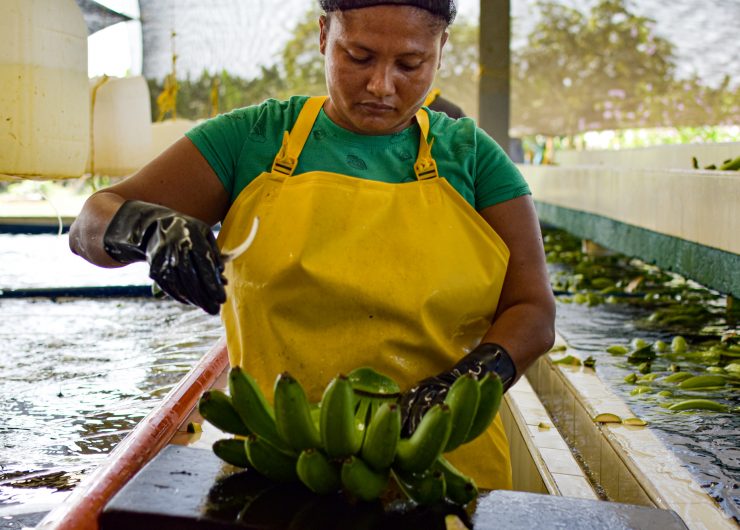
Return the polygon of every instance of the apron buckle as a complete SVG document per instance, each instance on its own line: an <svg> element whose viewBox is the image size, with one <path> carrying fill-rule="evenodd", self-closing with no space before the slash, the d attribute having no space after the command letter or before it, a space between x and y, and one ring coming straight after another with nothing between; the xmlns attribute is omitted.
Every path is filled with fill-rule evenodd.
<svg viewBox="0 0 740 530"><path fill-rule="evenodd" d="M438 177L438 171L436 161L432 158L428 158L426 159L417 161L414 165L414 170L416 174L418 180L424 180Z"/></svg>
<svg viewBox="0 0 740 530"><path fill-rule="evenodd" d="M278 173L283 174L290 177L293 173L297 164L297 160L295 158L286 156L281 158L276 158L273 164L272 171L274 173Z"/></svg>

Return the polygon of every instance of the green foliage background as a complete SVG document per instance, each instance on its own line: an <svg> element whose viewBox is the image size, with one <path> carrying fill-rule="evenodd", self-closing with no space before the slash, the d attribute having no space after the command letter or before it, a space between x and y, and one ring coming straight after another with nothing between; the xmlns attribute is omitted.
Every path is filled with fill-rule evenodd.
<svg viewBox="0 0 740 530"><path fill-rule="evenodd" d="M728 75L718 87L707 86L700 78L681 79L677 77L673 44L655 33L653 20L633 14L624 0L603 0L586 13L552 0L540 0L537 5L541 20L526 37L525 45L512 51L511 80L511 131L514 136L541 135L567 137L594 130L661 127L681 127L687 137L697 133L709 139L713 134L705 132L706 126L733 125L740 123L740 83L733 84ZM197 119L209 117L213 111L209 96L214 76L220 77L219 112L258 103L269 97L284 98L294 94L321 94L326 92L322 57L318 48L318 8L311 8L305 15L284 47L277 65L262 68L260 74L251 79L245 79L223 72L203 72L199 78L181 80L177 103L178 117ZM446 97L461 106L469 116L476 117L478 112L478 49L479 29L476 21L458 19L451 28L436 85ZM149 79L153 113L156 117L156 97L162 89L162 81Z"/></svg>

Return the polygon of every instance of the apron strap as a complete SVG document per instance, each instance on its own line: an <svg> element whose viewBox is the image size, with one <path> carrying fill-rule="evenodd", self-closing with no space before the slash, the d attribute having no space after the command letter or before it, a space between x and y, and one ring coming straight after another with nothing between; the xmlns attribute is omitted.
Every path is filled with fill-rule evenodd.
<svg viewBox="0 0 740 530"><path fill-rule="evenodd" d="M273 162L272 172L288 176L292 175L297 165L298 158L306 142L315 121L328 96L309 97L305 103L290 133L285 130L281 147ZM426 142L430 126L428 113L424 109L420 109L416 114L416 118L421 130L420 134L419 149L417 159L414 165L414 170L418 180L424 180L438 177L437 165L431 154L431 149L434 141Z"/></svg>
<svg viewBox="0 0 740 530"><path fill-rule="evenodd" d="M418 180L424 180L439 177L436 162L432 156L431 149L435 139L427 143L427 138L430 126L428 113L422 108L416 113L416 118L421 130L420 135L418 156L414 166L414 170Z"/></svg>
<svg viewBox="0 0 740 530"><path fill-rule="evenodd" d="M305 103L293 127L289 133L285 130L281 148L275 158L272 167L272 172L290 176L292 175L297 165L298 158L303 148L315 121L327 97L328 96L319 96L315 97L310 97Z"/></svg>

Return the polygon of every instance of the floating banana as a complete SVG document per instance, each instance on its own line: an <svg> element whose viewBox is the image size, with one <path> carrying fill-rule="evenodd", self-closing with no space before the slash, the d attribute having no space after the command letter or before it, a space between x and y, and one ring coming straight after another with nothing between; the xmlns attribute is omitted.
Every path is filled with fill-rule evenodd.
<svg viewBox="0 0 740 530"><path fill-rule="evenodd" d="M448 405L440 403L429 409L422 418L417 428L410 438L404 438L399 441L394 465L401 471L421 473L427 470L436 460L446 446L450 435L451 425L451 412Z"/></svg>
<svg viewBox="0 0 740 530"><path fill-rule="evenodd" d="M249 465L266 478L276 482L293 482L298 480L296 469L296 458L278 449L262 438L253 434L247 437L245 443L246 454Z"/></svg>
<svg viewBox="0 0 740 530"><path fill-rule="evenodd" d="M319 449L309 448L302 451L298 458L296 465L296 471L299 478L303 484L315 493L322 495L338 491L341 487L341 481L340 472L337 466L332 463L328 459Z"/></svg>
<svg viewBox="0 0 740 530"><path fill-rule="evenodd" d="M679 371L666 376L662 381L664 382L679 383L694 376L689 372L684 372Z"/></svg>
<svg viewBox="0 0 740 530"><path fill-rule="evenodd" d="M246 455L245 440L237 438L230 438L217 440L212 447L214 453L220 458L226 462L237 467L244 468L248 468L248 460Z"/></svg>
<svg viewBox="0 0 740 530"><path fill-rule="evenodd" d="M694 389L712 387L724 386L726 382L725 378L720 375L701 375L688 378L682 381L678 386L682 389Z"/></svg>
<svg viewBox="0 0 740 530"><path fill-rule="evenodd" d="M444 402L450 407L451 415L451 424L450 435L444 450L445 452L452 451L464 442L471 427L477 411L480 398L480 388L477 380L472 374L466 373L455 380L448 392Z"/></svg>
<svg viewBox="0 0 740 530"><path fill-rule="evenodd" d="M394 403L384 403L380 407L368 427L361 451L361 456L369 465L377 470L381 470L389 468L393 462L400 439L401 425L401 415L400 408Z"/></svg>
<svg viewBox="0 0 740 530"><path fill-rule="evenodd" d="M277 432L286 444L297 451L309 448L317 448L321 446L321 442L319 432L312 418L311 408L304 390L298 381L285 371L277 377L274 394L274 410Z"/></svg>
<svg viewBox="0 0 740 530"><path fill-rule="evenodd" d="M478 489L473 479L465 475L456 468L441 455L435 464L434 469L440 472L444 475L446 487L446 497L452 502L456 504L463 505L467 504L477 497L478 493Z"/></svg>
<svg viewBox="0 0 740 530"><path fill-rule="evenodd" d="M253 377L238 366L234 366L229 372L229 388L232 398L232 402L241 419L251 432L263 438L276 447L290 451L289 447L278 434L272 406L267 401Z"/></svg>
<svg viewBox="0 0 740 530"><path fill-rule="evenodd" d="M727 406L718 402L706 399L689 399L673 404L668 407L669 410L679 411L692 410L708 410L718 412L726 412L729 410Z"/></svg>
<svg viewBox="0 0 740 530"><path fill-rule="evenodd" d="M421 505L428 505L437 503L444 500L446 493L446 485L445 476L440 470L430 470L421 474L410 473L406 474L395 472L396 481L408 498Z"/></svg>
<svg viewBox="0 0 740 530"><path fill-rule="evenodd" d="M480 435L487 429L494 419L500 407L503 396L503 385L497 373L489 372L479 381L480 393L478 408L469 431L465 439L466 443L476 438Z"/></svg>
<svg viewBox="0 0 740 530"><path fill-rule="evenodd" d="M332 458L345 457L357 453L361 447L362 437L355 425L354 397L351 385L348 378L343 375L339 375L330 382L327 386L322 397L320 417L320 431L322 444L328 456Z"/></svg>
<svg viewBox="0 0 740 530"><path fill-rule="evenodd" d="M209 422L219 429L225 432L245 436L251 434L251 432L241 419L234 406L230 397L220 390L214 389L205 392L199 401L198 408L199 413Z"/></svg>
<svg viewBox="0 0 740 530"><path fill-rule="evenodd" d="M389 474L389 470L377 471L373 469L360 458L355 456L350 456L343 461L341 472L341 480L342 484L347 491L358 498L365 501L371 501L377 499L383 492L388 484Z"/></svg>
<svg viewBox="0 0 740 530"><path fill-rule="evenodd" d="M687 342L684 337L680 336L674 336L671 342L671 351L675 353L685 353L687 349Z"/></svg>

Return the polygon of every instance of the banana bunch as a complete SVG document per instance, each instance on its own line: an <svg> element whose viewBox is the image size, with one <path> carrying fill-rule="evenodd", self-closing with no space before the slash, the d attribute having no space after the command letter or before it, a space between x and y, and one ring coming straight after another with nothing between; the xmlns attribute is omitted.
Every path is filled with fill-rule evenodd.
<svg viewBox="0 0 740 530"><path fill-rule="evenodd" d="M487 375L479 381L470 375L460 377L451 387L444 402L434 406L425 414L415 432L408 438L401 438L401 410L396 403L401 391L394 381L368 368L360 368L347 375L338 375L327 386L319 403L311 404L299 382L286 372L277 377L274 389L274 405L268 402L251 376L236 366L229 373L229 395L217 390L207 391L200 400L199 411L205 419L235 437L217 441L213 446L214 453L226 462L239 467L251 468L274 482L301 482L314 493L325 495L344 490L356 498L366 501L377 499L387 490L392 478L407 497L420 504L432 504L446 499L457 504L466 504L477 496L478 491L474 481L457 470L442 455L480 435L492 421L500 405L503 389L499 377Z"/></svg>
<svg viewBox="0 0 740 530"><path fill-rule="evenodd" d="M484 432L493 420L499 408L503 395L503 384L496 374L486 374L480 381L469 373L458 378L450 388L443 403L435 405L426 412L413 434L408 438L399 441L393 468L394 478L406 496L420 504L431 504L446 499L456 504L465 505L477 496L478 490L474 481L455 468L443 455L472 440Z"/></svg>

